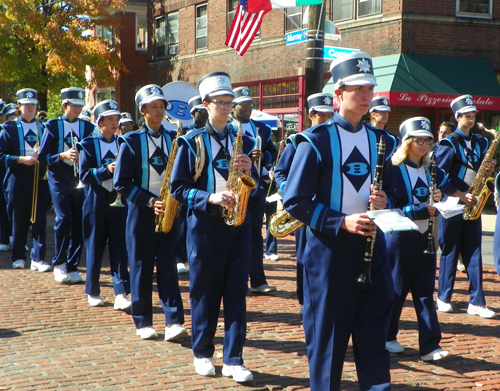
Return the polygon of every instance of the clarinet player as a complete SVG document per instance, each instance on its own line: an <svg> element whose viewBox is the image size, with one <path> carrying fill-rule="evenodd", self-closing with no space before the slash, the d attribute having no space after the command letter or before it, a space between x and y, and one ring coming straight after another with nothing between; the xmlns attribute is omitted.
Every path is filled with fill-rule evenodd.
<svg viewBox="0 0 500 391"><path fill-rule="evenodd" d="M434 165L432 175L429 171L429 155L433 141L433 135L430 129L430 121L424 117L414 117L403 122L400 127L402 143L393 156L392 160L394 167L395 186L397 198L395 206L401 209L405 215L416 223L420 230L395 232L386 235L387 250L392 267L395 295L391 321L385 349L392 353L404 353L404 348L397 340L398 324L407 295L411 291L418 323L420 356L423 361L435 361L450 356L449 352L440 348L441 333L433 297L435 284L436 264L435 246L433 232L434 215L436 210L432 202L441 200L441 192L438 187L445 185L444 173Z"/></svg>
<svg viewBox="0 0 500 391"><path fill-rule="evenodd" d="M306 249L304 253L304 308L303 321L309 365L311 391L340 390L342 371L346 351L351 334L360 390L390 390L390 357L385 345L392 308L393 285L383 232L378 230L371 261L371 283L357 283L362 267L367 239L376 228L366 214L368 204L373 204L376 209L383 209L391 205L392 181L392 164L386 154L384 161L383 189L371 191L377 157L377 143L381 137L388 137L384 131L367 129L361 119L368 112L376 83L371 56L365 53L356 53L343 56L332 63L330 68L336 94L340 103L339 112L334 115L333 121L296 136L298 147L293 160L284 195L284 206L292 216L308 225Z"/></svg>

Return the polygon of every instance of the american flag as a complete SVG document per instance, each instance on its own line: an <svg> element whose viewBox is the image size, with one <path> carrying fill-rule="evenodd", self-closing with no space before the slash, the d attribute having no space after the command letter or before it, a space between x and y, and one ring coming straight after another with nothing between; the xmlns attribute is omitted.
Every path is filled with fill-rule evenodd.
<svg viewBox="0 0 500 391"><path fill-rule="evenodd" d="M253 0L239 0L233 21L228 34L225 44L227 46L233 47L240 56L243 56L250 45L259 29L265 14L270 11L270 7L267 9L261 9L254 13L248 13L248 2Z"/></svg>

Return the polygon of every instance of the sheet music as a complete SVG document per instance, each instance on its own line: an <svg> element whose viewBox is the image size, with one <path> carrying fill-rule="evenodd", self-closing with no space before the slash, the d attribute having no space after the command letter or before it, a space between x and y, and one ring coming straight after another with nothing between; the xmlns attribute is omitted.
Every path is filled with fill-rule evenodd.
<svg viewBox="0 0 500 391"><path fill-rule="evenodd" d="M463 204L459 204L460 198L458 197L454 197L448 196L445 201L437 202L432 205L437 208L442 216L447 219L454 216L458 215L462 213L465 207Z"/></svg>
<svg viewBox="0 0 500 391"><path fill-rule="evenodd" d="M385 233L389 233L399 231L411 231L413 230L418 231L418 227L412 220L405 216L400 209L386 209L384 210L380 210L368 211L367 214L370 219Z"/></svg>

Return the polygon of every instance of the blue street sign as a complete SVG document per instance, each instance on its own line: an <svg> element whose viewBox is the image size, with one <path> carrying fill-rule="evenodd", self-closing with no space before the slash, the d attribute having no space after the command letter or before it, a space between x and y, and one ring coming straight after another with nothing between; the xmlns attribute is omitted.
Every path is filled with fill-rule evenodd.
<svg viewBox="0 0 500 391"><path fill-rule="evenodd" d="M308 41L307 40L307 29L303 29L300 31L296 31L288 33L286 33L286 45L290 45Z"/></svg>
<svg viewBox="0 0 500 391"><path fill-rule="evenodd" d="M339 47L324 46L324 60L334 60L343 55L356 52L360 52L360 50L358 49L343 48Z"/></svg>

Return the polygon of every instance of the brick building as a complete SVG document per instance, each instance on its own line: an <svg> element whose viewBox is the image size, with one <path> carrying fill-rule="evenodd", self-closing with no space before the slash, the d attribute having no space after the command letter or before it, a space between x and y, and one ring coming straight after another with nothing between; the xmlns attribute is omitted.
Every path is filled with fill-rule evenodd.
<svg viewBox="0 0 500 391"><path fill-rule="evenodd" d="M341 32L342 41L325 40L325 46L358 49L372 54L379 85L374 92L389 97L392 111L388 128L395 131L403 120L415 115L426 115L434 125L451 118L450 102L458 95L469 93L475 97L481 110L479 120L489 126L497 125L500 118L500 86L497 75L500 71L500 54L498 50L500 37L500 3L490 0L421 0L325 0L327 20L333 21ZM225 71L229 73L235 86L244 85L249 86L257 108L281 117L285 128L302 130L304 119L305 53L306 43L286 45L285 33L300 30L306 6L271 11L265 16L258 36L243 57L238 56L232 48L227 48L224 43L238 0L211 0L207 1L183 0L149 0L148 5L148 73L147 82L162 85L179 79L196 85L202 76L210 72ZM325 84L329 77L328 72L329 61L324 60ZM132 77L136 89L140 87L138 77ZM333 92L328 83L325 88Z"/></svg>

